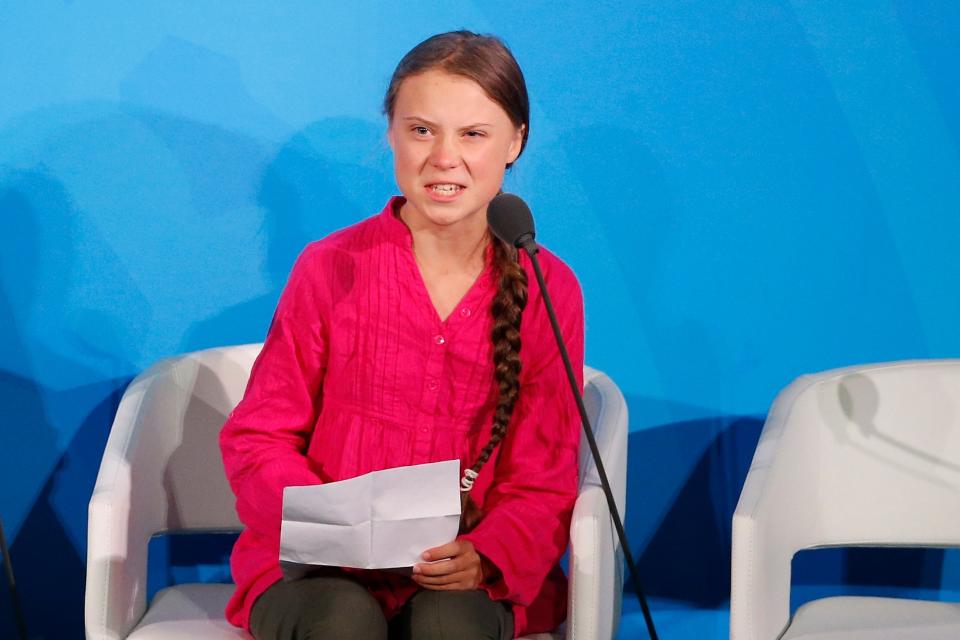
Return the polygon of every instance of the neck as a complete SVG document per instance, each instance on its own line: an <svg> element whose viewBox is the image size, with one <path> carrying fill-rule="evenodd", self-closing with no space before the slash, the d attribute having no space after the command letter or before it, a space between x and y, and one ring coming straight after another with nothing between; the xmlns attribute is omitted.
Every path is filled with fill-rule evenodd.
<svg viewBox="0 0 960 640"><path fill-rule="evenodd" d="M456 224L443 226L433 224L419 216L413 215L406 203L400 209L399 216L410 230L412 236L414 252L418 262L422 265L443 270L477 270L478 266L482 270L484 251L490 239L485 216L478 215L462 220Z"/></svg>

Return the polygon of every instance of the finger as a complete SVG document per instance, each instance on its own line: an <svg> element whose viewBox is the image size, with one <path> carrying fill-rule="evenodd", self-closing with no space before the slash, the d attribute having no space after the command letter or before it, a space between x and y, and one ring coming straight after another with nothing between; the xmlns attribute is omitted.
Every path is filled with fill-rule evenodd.
<svg viewBox="0 0 960 640"><path fill-rule="evenodd" d="M413 578L418 584L425 585L441 585L452 584L463 581L467 575L461 571L456 573L436 576L430 576L418 575Z"/></svg>
<svg viewBox="0 0 960 640"><path fill-rule="evenodd" d="M467 587L456 584L448 585L434 585L424 584L419 586L425 590L440 591L462 591L469 590Z"/></svg>
<svg viewBox="0 0 960 640"><path fill-rule="evenodd" d="M414 575L413 579L419 583L424 584L436 585L451 584L459 582L469 585L471 588L480 583L481 575L479 570L474 567L468 567L462 570L440 575Z"/></svg>
<svg viewBox="0 0 960 640"><path fill-rule="evenodd" d="M436 576L452 574L461 571L465 569L464 562L459 558L454 560L445 560L429 563L418 564L414 566L413 574L417 575Z"/></svg>
<svg viewBox="0 0 960 640"><path fill-rule="evenodd" d="M419 585L425 588L434 589L458 589L463 590L476 588L477 580L468 572L459 572L459 573L442 576L433 577L429 576L415 576L414 581Z"/></svg>
<svg viewBox="0 0 960 640"><path fill-rule="evenodd" d="M465 584L455 583L457 584L435 585L421 585L424 589L436 591L462 591L473 590L475 587Z"/></svg>
<svg viewBox="0 0 960 640"><path fill-rule="evenodd" d="M463 553L464 549L462 543L457 540L429 549L422 554L423 559L428 561L454 557Z"/></svg>
<svg viewBox="0 0 960 640"><path fill-rule="evenodd" d="M462 570L462 567L456 565L454 561L447 560L433 563L415 565L413 571L413 575L423 575L432 577L451 574Z"/></svg>

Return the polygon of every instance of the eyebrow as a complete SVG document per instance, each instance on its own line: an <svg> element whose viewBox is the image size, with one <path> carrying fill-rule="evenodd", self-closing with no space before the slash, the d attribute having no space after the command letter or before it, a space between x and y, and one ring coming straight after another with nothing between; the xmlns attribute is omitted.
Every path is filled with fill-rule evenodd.
<svg viewBox="0 0 960 640"><path fill-rule="evenodd" d="M437 124L425 118L417 116L407 116L402 118L402 120L407 121L418 121L436 128ZM460 128L463 129L471 129L481 127L492 127L492 125L488 123L478 122L480 123L474 123Z"/></svg>

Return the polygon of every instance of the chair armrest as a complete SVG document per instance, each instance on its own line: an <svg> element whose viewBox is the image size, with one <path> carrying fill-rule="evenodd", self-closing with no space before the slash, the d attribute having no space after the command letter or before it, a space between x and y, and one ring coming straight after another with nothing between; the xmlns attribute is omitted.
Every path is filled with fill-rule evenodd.
<svg viewBox="0 0 960 640"><path fill-rule="evenodd" d="M186 358L176 358L158 363L139 376L129 385L122 398L107 442L88 511L88 539L85 608L86 638L98 640L112 640L126 637L146 610L147 553L150 537L168 529L168 501L165 471L172 451L179 445L182 433L178 426L182 423L192 381L196 376L197 366Z"/></svg>
<svg viewBox="0 0 960 640"><path fill-rule="evenodd" d="M778 638L789 622L790 581L792 556L795 552L792 545L774 528L765 526L764 519L755 514L743 513L734 513L732 529L732 566L730 640L772 640Z"/></svg>
<svg viewBox="0 0 960 640"><path fill-rule="evenodd" d="M733 517L732 527L731 604L730 640L775 640L789 624L791 565L793 555L799 550L813 545L816 539L817 505L816 488L808 481L816 469L815 436L794 413L794 400L813 383L809 377L802 377L783 390L773 404L762 432Z"/></svg>
<svg viewBox="0 0 960 640"><path fill-rule="evenodd" d="M585 437L581 441L580 463L580 486L572 517L569 571L568 616L565 633L568 640L609 640L615 633L619 621L622 596L622 553L595 465ZM584 367L584 402L620 516L625 517L628 415L624 396L610 378L598 370Z"/></svg>
<svg viewBox="0 0 960 640"><path fill-rule="evenodd" d="M85 607L86 639L91 640L118 640L126 637L145 612L146 604L147 545L128 533L131 507L121 490L100 490L95 492L89 506L88 544Z"/></svg>
<svg viewBox="0 0 960 640"><path fill-rule="evenodd" d="M146 610L147 547L149 536L132 536L129 528L138 522L131 499L131 466L128 457L131 440L136 437L136 419L149 384L142 376L130 384L121 401L107 444L88 511L88 538L85 607L85 627L87 640L112 640L125 638Z"/></svg>
<svg viewBox="0 0 960 640"><path fill-rule="evenodd" d="M581 491L575 504L571 525L571 549L569 571L568 617L566 632L566 640L608 640L614 636L620 616L622 593L622 567L620 545L610 517L604 492L600 486L588 486ZM605 597L612 593L614 598Z"/></svg>

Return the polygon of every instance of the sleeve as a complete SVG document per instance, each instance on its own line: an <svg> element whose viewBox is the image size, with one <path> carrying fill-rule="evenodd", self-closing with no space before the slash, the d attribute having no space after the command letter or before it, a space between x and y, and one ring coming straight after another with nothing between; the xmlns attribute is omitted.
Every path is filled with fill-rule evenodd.
<svg viewBox="0 0 960 640"><path fill-rule="evenodd" d="M521 347L524 358L520 394L508 434L502 443L491 486L484 500L484 517L474 530L460 537L472 541L476 549L500 570L500 577L483 586L493 599L505 599L528 607L540 591L549 572L568 547L570 522L578 485L578 455L581 425L577 404L570 391L567 375L542 301L532 297L523 318L531 320ZM583 386L584 326L582 294L573 274L567 270L568 277L557 278L556 286L548 279L551 295L579 388Z"/></svg>
<svg viewBox="0 0 960 640"><path fill-rule="evenodd" d="M279 538L283 489L288 486L319 484L321 480L311 467L305 453L320 405L320 389L324 373L325 351L325 331L323 319L323 301L314 263L315 251L308 248L298 259L280 299L261 352L253 366L243 399L229 416L220 434L220 444L226 475L235 494L238 517L247 527L268 538Z"/></svg>

